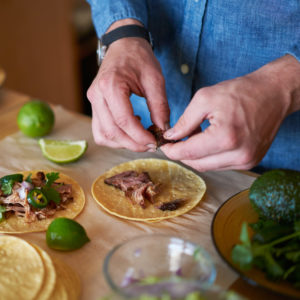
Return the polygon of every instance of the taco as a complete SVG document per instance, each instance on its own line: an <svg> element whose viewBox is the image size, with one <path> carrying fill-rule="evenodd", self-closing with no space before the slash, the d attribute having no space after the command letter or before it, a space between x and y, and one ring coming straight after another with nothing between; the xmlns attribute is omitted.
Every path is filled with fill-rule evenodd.
<svg viewBox="0 0 300 300"><path fill-rule="evenodd" d="M75 218L83 209L85 202L84 192L78 183L70 177L62 173L42 171L26 171L8 175L0 178L0 233L20 233L45 231L54 218L60 217Z"/></svg>
<svg viewBox="0 0 300 300"><path fill-rule="evenodd" d="M117 166L98 177L94 182L92 186L92 194L97 203L105 210L111 214L122 218L139 221L157 221L174 217L185 213L191 210L198 204L205 194L206 188L205 181L193 172L173 162L159 159L140 159L138 160L130 161Z"/></svg>

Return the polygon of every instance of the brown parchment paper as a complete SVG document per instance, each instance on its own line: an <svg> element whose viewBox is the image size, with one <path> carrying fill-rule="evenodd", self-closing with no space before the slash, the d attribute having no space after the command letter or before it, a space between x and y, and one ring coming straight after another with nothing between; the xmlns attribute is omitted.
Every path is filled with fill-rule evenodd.
<svg viewBox="0 0 300 300"><path fill-rule="evenodd" d="M111 215L102 210L92 197L90 190L94 179L105 171L118 164L129 160L148 157L165 158L161 152L154 153L135 153L125 150L117 150L97 146L93 141L90 121L67 111L61 107L55 107L56 124L52 132L47 138L62 139L86 139L88 143L88 149L84 156L77 162L65 165L58 165L47 160L43 156L38 145L37 139L27 138L20 131L0 141L0 176L22 170L42 169L60 171L72 177L81 184L86 196L86 205L82 213L75 219L85 227L91 241L82 248L72 252L60 252L49 249L45 241L45 233L22 234L18 236L36 244L53 256L57 257L67 263L79 274L82 285L82 299L98 299L111 291L105 281L102 271L103 261L108 251L114 246L135 236L156 233L167 234L187 239L200 245L206 249L214 259L218 271L216 283L224 288L228 288L238 277L228 268L215 251L212 241L210 228L213 215L219 206L232 195L250 186L255 178L234 171L218 172L208 172L200 174L207 184L207 191L204 198L197 207L187 214L170 220L147 224L118 218Z"/></svg>

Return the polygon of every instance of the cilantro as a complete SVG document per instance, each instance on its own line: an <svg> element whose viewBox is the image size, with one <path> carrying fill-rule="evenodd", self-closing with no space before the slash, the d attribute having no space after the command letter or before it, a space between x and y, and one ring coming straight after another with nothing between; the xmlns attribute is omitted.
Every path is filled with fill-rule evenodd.
<svg viewBox="0 0 300 300"><path fill-rule="evenodd" d="M46 183L44 187L43 186L42 191L46 197L49 201L53 201L54 203L59 204L61 200L60 195L57 191L57 190L50 186L59 178L59 173L57 172L46 173Z"/></svg>
<svg viewBox="0 0 300 300"><path fill-rule="evenodd" d="M10 195L12 193L12 189L15 181L11 179L7 181L2 183L1 188L2 192L3 190L4 195Z"/></svg>
<svg viewBox="0 0 300 300"><path fill-rule="evenodd" d="M46 176L46 185L47 187L51 187L51 186L55 181L55 180L59 179L59 173L57 172L50 172L52 173L47 173Z"/></svg>
<svg viewBox="0 0 300 300"><path fill-rule="evenodd" d="M4 195L8 195L12 193L12 189L15 182L22 182L23 180L23 175L21 174L11 174L0 178L1 190L3 191Z"/></svg>
<svg viewBox="0 0 300 300"><path fill-rule="evenodd" d="M56 203L57 204L59 204L61 200L60 195L54 188L50 187L44 187L43 186L42 191L47 199L50 201L52 201Z"/></svg>
<svg viewBox="0 0 300 300"><path fill-rule="evenodd" d="M240 235L240 239L241 243L234 246L231 255L233 262L239 265L242 270L248 270L255 266L265 272L267 277L272 280L285 279L291 282L296 286L300 285L300 277L297 273L300 269L300 246L299 242L300 236L300 225L298 220L293 224L280 224L272 221L264 220L260 220L255 224L250 225L254 232L252 239L249 238L247 224L243 223Z"/></svg>
<svg viewBox="0 0 300 300"><path fill-rule="evenodd" d="M31 180L32 173L31 173L26 177L25 181L31 183L32 183L32 178Z"/></svg>

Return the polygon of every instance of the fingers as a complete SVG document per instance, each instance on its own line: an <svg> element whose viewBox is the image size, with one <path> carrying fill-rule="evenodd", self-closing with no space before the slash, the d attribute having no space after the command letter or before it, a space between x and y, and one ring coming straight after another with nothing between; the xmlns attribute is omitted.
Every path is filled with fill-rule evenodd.
<svg viewBox="0 0 300 300"><path fill-rule="evenodd" d="M92 105L93 111L93 124L93 132L95 140L97 144L105 145L110 147L117 148L123 147L137 152L146 151L150 148L156 148L156 143L155 138L147 131L143 127L138 118L134 116L129 97L130 91L125 82L122 82L118 76L109 76L110 80L96 78L88 92L88 97Z"/></svg>
<svg viewBox="0 0 300 300"><path fill-rule="evenodd" d="M231 140L230 134L226 134L224 129L220 130L217 125L210 125L206 130L197 134L193 135L188 139L184 141L178 142L173 144L171 143L163 145L161 149L170 159L175 160L192 160L197 159L213 154L233 149L235 146L235 141L233 135Z"/></svg>
<svg viewBox="0 0 300 300"><path fill-rule="evenodd" d="M256 165L257 161L244 154L243 151L228 151L224 152L194 160L182 160L181 162L199 171L200 172L204 172L210 170L219 170L217 171L226 170L246 170L250 169Z"/></svg>
<svg viewBox="0 0 300 300"><path fill-rule="evenodd" d="M191 102L186 109L183 114L178 121L174 126L174 127L165 132L164 137L168 139L178 140L190 135L198 128L205 118L207 113L204 105L201 105L201 94L197 93L191 101Z"/></svg>
<svg viewBox="0 0 300 300"><path fill-rule="evenodd" d="M119 89L110 90L105 96L110 98L107 102L108 106L115 123L119 128L123 131L133 140L137 143L141 145L145 146L149 144L155 144L156 142L154 138L151 133L146 130L135 116L130 102L128 92L119 87Z"/></svg>
<svg viewBox="0 0 300 300"><path fill-rule="evenodd" d="M132 139L121 129L117 126L113 118L105 100L101 97L97 102L97 104L93 104L93 118L92 127L94 138L97 144L107 146L113 148L126 148L136 152L140 152L149 150L147 146L138 144Z"/></svg>
<svg viewBox="0 0 300 300"><path fill-rule="evenodd" d="M164 130L169 129L169 122L170 112L168 103L166 95L165 84L163 76L157 73L149 77L145 77L145 79L142 79L142 84L150 113L151 119L153 124Z"/></svg>

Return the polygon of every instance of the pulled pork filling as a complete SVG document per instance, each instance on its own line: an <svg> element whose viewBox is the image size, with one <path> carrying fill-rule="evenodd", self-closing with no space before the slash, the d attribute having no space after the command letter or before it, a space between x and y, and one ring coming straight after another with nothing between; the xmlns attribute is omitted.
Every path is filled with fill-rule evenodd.
<svg viewBox="0 0 300 300"><path fill-rule="evenodd" d="M147 207L145 201L147 200L153 203L153 198L158 192L158 188L159 184L154 184L151 180L149 174L146 172L138 173L135 171L129 170L131 171L126 171L106 179L104 181L106 184L111 185L123 191L127 197L131 200L133 204L138 204L143 208Z"/></svg>
<svg viewBox="0 0 300 300"><path fill-rule="evenodd" d="M45 175L43 172L38 172L34 178L32 178L31 188L28 183L26 184L18 182L15 182L12 189L12 193L8 196L4 196L3 193L0 196L0 205L5 206L6 210L6 216L9 217L9 215L14 214L19 217L24 217L25 222L29 223L38 220L45 219L54 215L56 211L65 209L67 204L73 201L72 190L72 185L68 184L54 182L51 186L53 188L58 192L60 196L60 200L59 204L57 204L49 198L49 202L47 206L43 208L36 208L29 204L27 197L30 190L34 188L42 188L46 184Z"/></svg>

